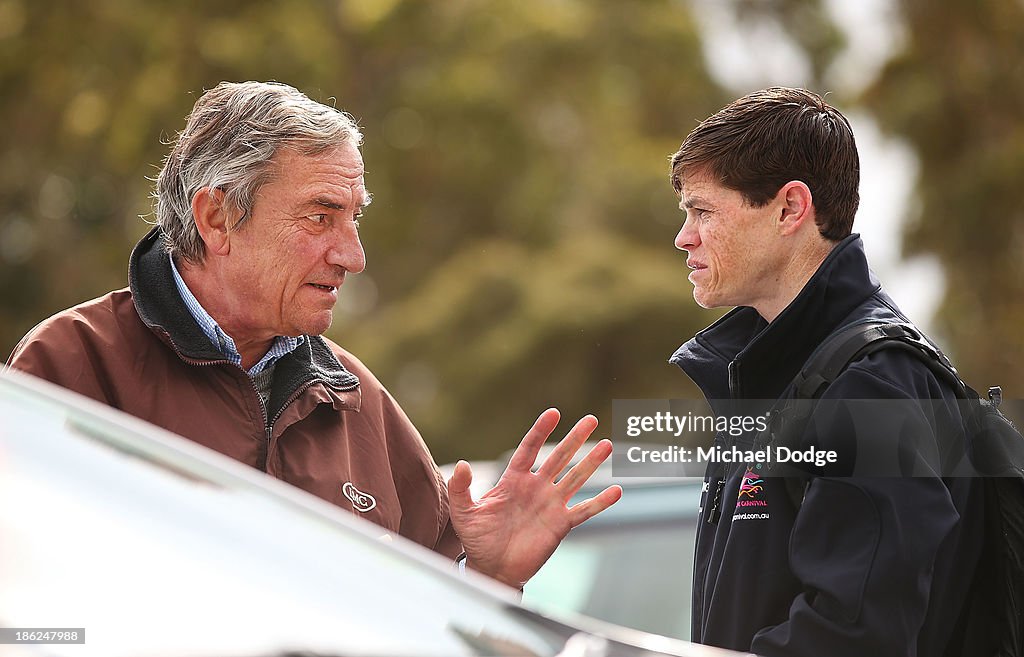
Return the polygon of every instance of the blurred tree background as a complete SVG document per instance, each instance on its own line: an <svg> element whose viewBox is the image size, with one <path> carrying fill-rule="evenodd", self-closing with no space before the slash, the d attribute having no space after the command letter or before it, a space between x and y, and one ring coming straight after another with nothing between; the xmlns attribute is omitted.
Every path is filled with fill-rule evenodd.
<svg viewBox="0 0 1024 657"><path fill-rule="evenodd" d="M963 375L980 386L1000 382L1010 398L1024 399L1024 144L1024 2L975 3L969 0L946 1L940 11L924 0L904 0L903 11L910 37L906 49L893 59L863 99L887 130L904 136L913 146L922 164L916 211L905 230L904 252L934 254L939 258L947 277L947 292L935 322L958 358Z"/></svg>
<svg viewBox="0 0 1024 657"><path fill-rule="evenodd" d="M671 245L681 217L667 179L667 159L695 123L738 95L712 75L708 61L719 54L698 20L710 3L553 0L419 2L412 0L166 2L0 0L0 121L5 125L0 170L0 348L6 355L30 327L53 312L124 285L128 252L147 228L148 192L170 140L201 91L224 79L281 80L353 114L364 128L367 183L375 198L362 227L369 269L347 282L329 336L359 355L397 396L440 460L490 457L515 444L539 410L554 404L568 417L594 412L609 426L612 398L689 397L697 392L666 359L678 344L718 316L694 306L682 256ZM842 108L867 108L888 131L910 142L920 158L921 174L904 250L938 254L949 288L936 325L970 381L1002 383L1012 396L1024 390L1022 337L1022 205L1018 181L1024 179L1024 10L1019 0L945 2L940 12L918 0L894 2L894 18L904 22L908 38L870 87L853 92L835 88L827 72L845 40L825 1L727 2L742 21L778 21L811 64L802 85L825 92Z"/></svg>
<svg viewBox="0 0 1024 657"><path fill-rule="evenodd" d="M1024 400L1024 177L1024 1L1006 0L978 3L973 0L943 0L942 4L920 0L893 0L891 19L902 23L901 45L870 84L852 95L839 90L840 108L849 104L868 109L885 131L910 143L917 157L919 170L910 211L903 228L902 253L908 257L927 255L938 259L945 277L945 294L932 322L933 334L953 357L964 379L983 392L988 385L1001 384L1008 399ZM731 5L740 20L775 19L811 59L811 88L834 88L830 83L842 40L827 13L828 0L738 0ZM1013 417L1020 423L1020 404Z"/></svg>

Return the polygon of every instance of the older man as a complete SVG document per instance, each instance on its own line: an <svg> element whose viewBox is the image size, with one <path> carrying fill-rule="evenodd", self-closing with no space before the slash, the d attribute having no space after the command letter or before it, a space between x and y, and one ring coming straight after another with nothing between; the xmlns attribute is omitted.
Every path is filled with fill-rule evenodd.
<svg viewBox="0 0 1024 657"><path fill-rule="evenodd" d="M693 640L768 656L853 656L974 654L959 623L981 546L981 491L977 480L943 480L941 470L913 478L843 476L847 462L811 477L801 499L791 493L789 483L754 464L711 463L706 474L696 548L692 614ZM698 384L714 407L724 400L743 400L759 409L795 396L793 380L818 346L847 326L869 320L908 321L868 269L861 238L851 232L858 203L859 159L851 127L843 115L814 94L801 89L771 88L738 99L696 127L672 159L671 179L686 218L674 244L686 252L694 298L701 307L737 307L682 346L672 359ZM823 400L904 400L922 446L934 441L944 427L962 426L953 389L918 358L900 349L884 349L852 361L826 390ZM845 449L854 419L821 410L806 437L813 447ZM901 450L891 426L877 419L875 437Z"/></svg>
<svg viewBox="0 0 1024 657"><path fill-rule="evenodd" d="M616 487L570 509L565 504L611 450L605 440L556 484L554 480L596 425L594 417L582 418L536 474L529 471L540 447L558 422L557 410L545 411L527 434L497 487L474 503L468 491L472 476L468 464L460 463L447 487L414 426L384 387L353 355L320 335L331 325L333 307L347 275L363 271L365 260L357 223L370 198L365 186L360 133L351 118L280 83L222 83L199 98L156 180L156 226L135 248L129 262L129 286L57 314L33 329L16 348L8 364L136 415L264 471L451 557L464 550L468 566L518 588L535 573L570 529L615 502L622 492Z"/></svg>

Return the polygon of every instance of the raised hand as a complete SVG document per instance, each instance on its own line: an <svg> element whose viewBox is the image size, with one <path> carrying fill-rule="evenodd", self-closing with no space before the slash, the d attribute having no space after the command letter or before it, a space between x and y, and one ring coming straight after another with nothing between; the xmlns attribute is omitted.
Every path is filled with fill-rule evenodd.
<svg viewBox="0 0 1024 657"><path fill-rule="evenodd" d="M604 510L621 498L622 490L618 485L609 487L596 496L568 508L568 502L613 450L610 441L602 440L559 480L554 481L598 425L597 419L589 415L580 419L534 473L531 469L543 444L558 424L559 411L549 408L541 414L515 451L505 471L495 486L475 501L468 490L473 478L468 462L458 461L448 485L452 521L467 555L467 566L516 588L522 588L547 560L571 529Z"/></svg>

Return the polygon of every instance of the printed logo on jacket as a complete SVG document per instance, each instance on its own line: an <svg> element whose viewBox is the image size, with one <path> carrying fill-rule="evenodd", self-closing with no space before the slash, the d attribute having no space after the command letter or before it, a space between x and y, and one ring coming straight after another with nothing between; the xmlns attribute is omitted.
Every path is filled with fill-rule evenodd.
<svg viewBox="0 0 1024 657"><path fill-rule="evenodd" d="M747 467L740 483L735 510L732 517L732 521L755 520L767 520L770 516L766 499L765 482L751 467Z"/></svg>
<svg viewBox="0 0 1024 657"><path fill-rule="evenodd" d="M354 509L359 512L365 513L375 508L377 503L376 499L370 494L359 490L350 482L345 482L342 487L342 491L345 497L351 502Z"/></svg>

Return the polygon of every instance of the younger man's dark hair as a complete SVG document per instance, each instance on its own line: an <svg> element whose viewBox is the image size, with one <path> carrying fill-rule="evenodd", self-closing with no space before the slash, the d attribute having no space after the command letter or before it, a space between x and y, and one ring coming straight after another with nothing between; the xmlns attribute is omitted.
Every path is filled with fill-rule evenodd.
<svg viewBox="0 0 1024 657"><path fill-rule="evenodd" d="M768 203L785 183L795 180L803 181L811 190L819 232L827 239L838 241L850 234L859 202L859 158L852 130L846 118L817 94L803 89L773 87L752 93L733 102L701 123L686 138L671 160L671 181L677 195L681 195L685 176L697 171L708 173L726 187L740 192L748 203L760 208Z"/></svg>

